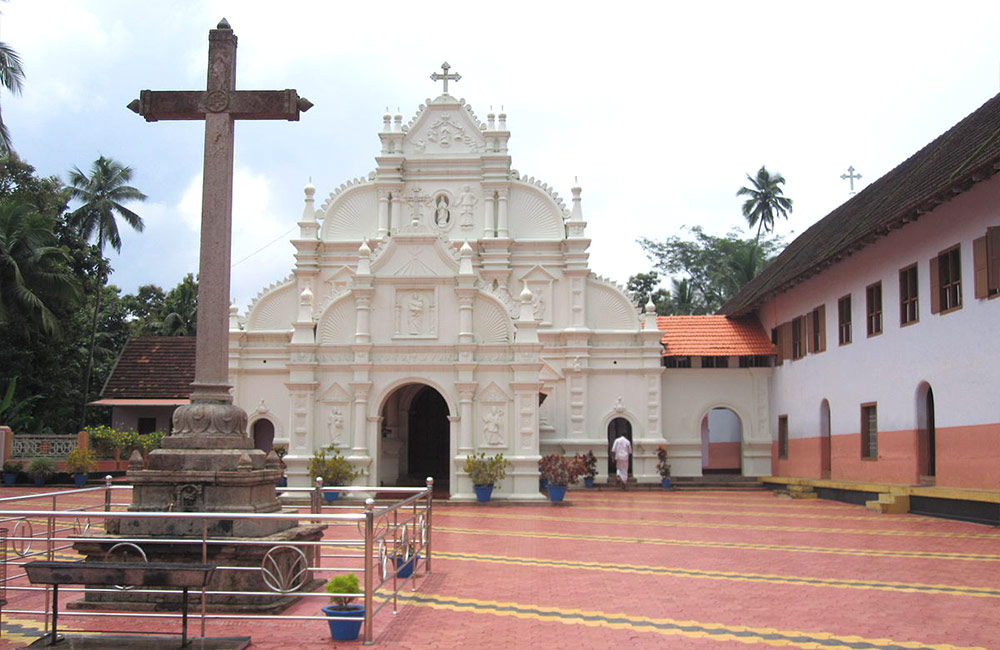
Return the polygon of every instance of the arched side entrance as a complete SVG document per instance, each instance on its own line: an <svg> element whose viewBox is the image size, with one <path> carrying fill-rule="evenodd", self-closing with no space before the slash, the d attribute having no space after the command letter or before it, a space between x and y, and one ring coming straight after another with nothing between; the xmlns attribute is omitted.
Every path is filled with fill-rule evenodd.
<svg viewBox="0 0 1000 650"><path fill-rule="evenodd" d="M608 476L613 478L617 471L615 459L610 450L614 440L620 436L624 435L631 443L633 439L632 434L632 426L628 419L621 417L615 417L609 422L607 430L608 446ZM633 456L630 456L628 472L631 477L633 468Z"/></svg>
<svg viewBox="0 0 1000 650"><path fill-rule="evenodd" d="M827 479L831 477L832 467L831 419L830 406L827 399L823 399L820 406L820 420L819 424L820 440L820 478Z"/></svg>
<svg viewBox="0 0 1000 650"><path fill-rule="evenodd" d="M252 433L254 441L254 447L268 453L273 449L273 445L275 430L274 425L268 418L260 418L253 423L252 428Z"/></svg>
<svg viewBox="0 0 1000 650"><path fill-rule="evenodd" d="M379 483L383 485L412 486L423 486L428 476L434 477L436 486L446 490L449 479L449 464L451 439L448 404L442 395L433 387L423 384L412 383L398 387L385 400L381 412Z"/></svg>
<svg viewBox="0 0 1000 650"><path fill-rule="evenodd" d="M701 424L702 454L702 474L742 474L742 454L743 428L741 419L734 411L723 407L717 407L708 411L702 419Z"/></svg>
<svg viewBox="0 0 1000 650"><path fill-rule="evenodd" d="M916 403L917 413L917 450L918 476L922 479L936 477L936 435L935 410L933 390L928 383L924 382L918 386Z"/></svg>

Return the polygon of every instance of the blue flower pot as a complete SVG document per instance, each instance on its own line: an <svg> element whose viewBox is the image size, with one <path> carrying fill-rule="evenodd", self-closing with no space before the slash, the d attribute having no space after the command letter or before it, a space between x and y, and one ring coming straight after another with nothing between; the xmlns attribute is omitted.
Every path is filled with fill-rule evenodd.
<svg viewBox="0 0 1000 650"><path fill-rule="evenodd" d="M393 559L397 569L396 575L401 578L407 578L411 576L413 572L415 564L415 560L419 559L419 555L416 555L407 560L400 556L395 556Z"/></svg>
<svg viewBox="0 0 1000 650"><path fill-rule="evenodd" d="M3 473L3 481L5 485L12 486L16 483L17 478L18 474L13 472L8 473Z"/></svg>
<svg viewBox="0 0 1000 650"><path fill-rule="evenodd" d="M348 605L346 609L338 609L334 606L330 606L324 607L322 611L328 616L333 617L350 617L358 619L356 620L345 621L339 620L328 620L332 640L345 641L357 640L361 626L363 623L365 610L363 605L360 606Z"/></svg>
<svg viewBox="0 0 1000 650"><path fill-rule="evenodd" d="M286 476L282 476L278 481L276 485L276 487L287 487L287 478Z"/></svg>
<svg viewBox="0 0 1000 650"><path fill-rule="evenodd" d="M490 501L492 492L495 487L492 485L474 485L474 489L476 496L477 502L486 502Z"/></svg>
<svg viewBox="0 0 1000 650"><path fill-rule="evenodd" d="M670 488L671 484L671 479L669 478L661 478L661 487L667 489L665 488Z"/></svg>
<svg viewBox="0 0 1000 650"><path fill-rule="evenodd" d="M584 479L584 483L586 488L594 488L594 479L590 477L585 477Z"/></svg>
<svg viewBox="0 0 1000 650"><path fill-rule="evenodd" d="M73 477L74 482L77 487L82 487L86 485L88 477L87 474L78 473L80 474L74 474Z"/></svg>
<svg viewBox="0 0 1000 650"><path fill-rule="evenodd" d="M562 486L548 485L548 493L550 501L554 503L558 503L563 501L568 486Z"/></svg>
<svg viewBox="0 0 1000 650"><path fill-rule="evenodd" d="M340 496L340 492L336 491L330 491L324 490L323 495L324 499L328 502L332 502L337 500Z"/></svg>

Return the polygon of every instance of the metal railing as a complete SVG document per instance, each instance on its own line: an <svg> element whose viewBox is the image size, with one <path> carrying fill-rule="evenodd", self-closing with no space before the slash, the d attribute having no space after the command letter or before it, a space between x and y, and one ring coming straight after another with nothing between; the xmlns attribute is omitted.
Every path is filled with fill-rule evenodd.
<svg viewBox="0 0 1000 650"><path fill-rule="evenodd" d="M246 591L207 587L199 592L201 637L206 637L206 625L215 620L282 621L329 620L323 616L213 611L221 601L259 603L273 599L278 603L335 596L362 597L365 607L362 638L365 645L373 644L373 618L389 605L397 612L399 591L407 587L416 591L418 572L430 573L432 557L432 478L424 488L324 487L320 481L314 488L277 488L283 500L293 502L275 513L130 512L131 486L113 485L109 475L104 486L0 498L0 527L8 530L6 557L0 577L0 589L7 589L5 613L40 618L47 633L51 586L31 586L22 566L31 560L83 559L74 548L87 548L93 561L95 548L106 549L106 559L147 562L167 545L174 551L187 546L186 553L204 564L223 546L260 556L258 566L219 564L217 571L247 574L250 580L263 586L260 590ZM125 612L112 601L128 598L177 598L178 590L131 588L127 590L115 588L61 587L59 593L81 593L97 611L78 609L60 612L60 619L89 620L86 632L123 632L120 625L111 630L99 629L103 620L180 619L180 613ZM319 538L290 541L212 536L209 524L222 520L259 522L262 526L308 525L322 530ZM201 522L201 534L179 537L108 535L106 523L123 520L159 520L168 525L172 519ZM318 588L332 575L355 572L362 576L362 594L330 594ZM78 501L90 496L92 504L60 508L60 502ZM413 573L404 579L396 565L413 562ZM342 498L327 503L322 494L333 491ZM45 591L43 608L38 610L36 594ZM63 625L59 632L71 631Z"/></svg>

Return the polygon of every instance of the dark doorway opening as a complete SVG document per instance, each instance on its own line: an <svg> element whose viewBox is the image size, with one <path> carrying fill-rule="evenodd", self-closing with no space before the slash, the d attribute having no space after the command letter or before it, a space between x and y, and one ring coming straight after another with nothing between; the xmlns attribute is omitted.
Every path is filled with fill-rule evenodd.
<svg viewBox="0 0 1000 650"><path fill-rule="evenodd" d="M269 453L273 449L274 431L274 424L269 420L265 418L256 421L253 425L252 429L255 448Z"/></svg>
<svg viewBox="0 0 1000 650"><path fill-rule="evenodd" d="M831 422L830 408L828 400L824 399L821 403L820 412L820 478L827 479L831 478L832 466Z"/></svg>
<svg viewBox="0 0 1000 650"><path fill-rule="evenodd" d="M611 451L611 447L615 439L622 435L632 443L632 430L631 423L625 418L618 417L613 419L608 426L608 476L613 478L617 470L615 459ZM633 468L632 456L630 456L628 472L631 477Z"/></svg>
<svg viewBox="0 0 1000 650"><path fill-rule="evenodd" d="M408 415L408 481L414 485L424 485L425 477L434 477L436 486L440 488L448 484L449 478L450 430L448 405L442 396L434 389L428 386L423 386L412 400Z"/></svg>
<svg viewBox="0 0 1000 650"><path fill-rule="evenodd" d="M932 478L936 476L936 435L935 408L933 390L929 384L922 384L918 390L917 407L918 437L918 470L921 478Z"/></svg>

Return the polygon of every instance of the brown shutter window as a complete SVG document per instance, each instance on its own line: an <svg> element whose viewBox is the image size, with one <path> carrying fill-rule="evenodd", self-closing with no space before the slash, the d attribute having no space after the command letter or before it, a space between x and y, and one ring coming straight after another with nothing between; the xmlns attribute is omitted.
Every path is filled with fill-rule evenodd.
<svg viewBox="0 0 1000 650"><path fill-rule="evenodd" d="M1000 226L987 228L986 242L987 246L988 286L988 291L989 295L995 295L1000 292Z"/></svg>
<svg viewBox="0 0 1000 650"><path fill-rule="evenodd" d="M929 268L930 282L930 291L931 313L939 313L941 310L939 257L935 257L930 260Z"/></svg>
<svg viewBox="0 0 1000 650"><path fill-rule="evenodd" d="M779 327L779 338L781 357L783 359L792 359L792 349L791 322L784 322Z"/></svg>
<svg viewBox="0 0 1000 650"><path fill-rule="evenodd" d="M974 294L977 299L987 298L989 294L988 261L987 242L987 236L977 238L973 242L974 289Z"/></svg>
<svg viewBox="0 0 1000 650"><path fill-rule="evenodd" d="M821 305L814 310L813 315L814 320L815 346L816 352L822 352L826 350L826 334L825 311L825 305Z"/></svg>

